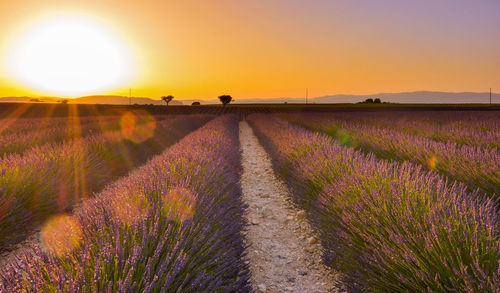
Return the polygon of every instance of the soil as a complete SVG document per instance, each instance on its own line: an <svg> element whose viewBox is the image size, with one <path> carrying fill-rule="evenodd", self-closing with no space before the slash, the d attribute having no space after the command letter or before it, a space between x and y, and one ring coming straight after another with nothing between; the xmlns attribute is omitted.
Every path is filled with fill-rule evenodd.
<svg viewBox="0 0 500 293"><path fill-rule="evenodd" d="M305 217L305 212L295 207L283 182L274 174L269 156L261 145L247 122L243 121L240 124L240 146L242 153L243 174L241 180L244 201L249 205L246 215L249 224L246 231L247 259L252 275L251 282L255 292L344 292L340 279L340 275L322 264L321 257L321 247Z"/></svg>

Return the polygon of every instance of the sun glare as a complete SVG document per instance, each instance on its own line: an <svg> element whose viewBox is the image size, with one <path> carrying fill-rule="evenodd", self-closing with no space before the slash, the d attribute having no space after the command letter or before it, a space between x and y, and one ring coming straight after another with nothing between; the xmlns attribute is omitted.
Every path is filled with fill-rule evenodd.
<svg viewBox="0 0 500 293"><path fill-rule="evenodd" d="M32 25L25 31L19 34L14 41L7 59L11 76L24 85L49 94L72 96L82 95L104 90L110 90L122 86L131 79L134 68L130 51L124 42L103 25L93 20L79 16L64 16L54 17L37 22Z"/></svg>

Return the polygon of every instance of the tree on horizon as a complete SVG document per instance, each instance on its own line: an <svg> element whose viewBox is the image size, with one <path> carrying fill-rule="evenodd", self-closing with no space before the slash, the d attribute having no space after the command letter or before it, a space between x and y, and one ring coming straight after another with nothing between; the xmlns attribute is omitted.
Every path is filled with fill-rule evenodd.
<svg viewBox="0 0 500 293"><path fill-rule="evenodd" d="M231 96L229 95L222 95L218 97L221 102L222 103L224 107L228 104L233 100Z"/></svg>
<svg viewBox="0 0 500 293"><path fill-rule="evenodd" d="M174 96L170 95L166 96L164 96L163 95L162 100L166 102L167 106L169 105L169 101L170 103L174 98Z"/></svg>

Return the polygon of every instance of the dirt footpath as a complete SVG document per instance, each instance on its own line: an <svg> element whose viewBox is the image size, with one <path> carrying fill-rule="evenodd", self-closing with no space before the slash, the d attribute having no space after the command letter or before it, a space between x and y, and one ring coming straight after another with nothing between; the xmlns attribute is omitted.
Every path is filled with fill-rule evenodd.
<svg viewBox="0 0 500 293"><path fill-rule="evenodd" d="M247 122L243 121L240 125L240 146L242 153L243 174L241 180L244 201L249 205L246 216L250 224L246 236L246 241L249 246L247 259L252 273L252 285L256 292L343 292L340 282L336 282L341 278L322 264L320 254L320 244L314 236L311 228L305 218L305 212L294 208L286 187L274 174L268 154L260 144Z"/></svg>

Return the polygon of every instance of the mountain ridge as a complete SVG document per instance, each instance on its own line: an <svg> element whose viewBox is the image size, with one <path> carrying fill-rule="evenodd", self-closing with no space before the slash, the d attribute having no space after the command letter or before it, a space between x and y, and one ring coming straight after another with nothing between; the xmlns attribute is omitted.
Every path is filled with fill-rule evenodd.
<svg viewBox="0 0 500 293"><path fill-rule="evenodd" d="M369 98L380 98L383 102L400 103L421 103L425 104L442 103L489 103L489 92L452 92L430 91L415 91L411 92L387 93L368 94L366 95L346 94L339 94L314 97L308 99L308 103L354 103L362 101ZM113 95L92 95L71 99L67 99L69 104L110 104L125 105L129 104L129 97ZM305 98L279 97L278 98L244 99L235 99L234 104L261 104L272 103L276 104L285 103L305 103ZM0 102L30 102L31 99L37 99L43 102L50 102L55 103L65 99L56 97L31 97L23 96L21 97L4 97L0 98ZM218 99L203 100L199 99L175 99L168 105L191 105L192 102L199 102L202 104L220 104ZM145 97L131 97L131 104L142 104L165 105L162 100ZM492 103L500 103L500 94L496 93L492 93Z"/></svg>

